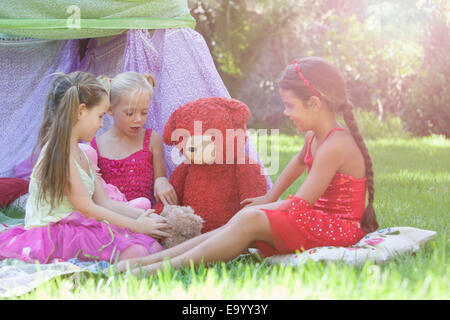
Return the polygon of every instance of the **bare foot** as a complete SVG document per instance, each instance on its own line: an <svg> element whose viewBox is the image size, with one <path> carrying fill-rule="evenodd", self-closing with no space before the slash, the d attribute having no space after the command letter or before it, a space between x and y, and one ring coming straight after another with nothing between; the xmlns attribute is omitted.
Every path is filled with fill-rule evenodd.
<svg viewBox="0 0 450 320"><path fill-rule="evenodd" d="M128 270L128 269L132 269L138 266L143 264L142 259L140 258L136 258L132 259L128 259L120 261L117 263L116 270L119 272L124 272Z"/></svg>
<svg viewBox="0 0 450 320"><path fill-rule="evenodd" d="M134 268L132 271L133 275L138 276L143 275L144 277L148 277L148 276L157 272L157 270L162 270L167 267L171 267L170 261L164 261L164 263L160 262L158 262L151 264Z"/></svg>

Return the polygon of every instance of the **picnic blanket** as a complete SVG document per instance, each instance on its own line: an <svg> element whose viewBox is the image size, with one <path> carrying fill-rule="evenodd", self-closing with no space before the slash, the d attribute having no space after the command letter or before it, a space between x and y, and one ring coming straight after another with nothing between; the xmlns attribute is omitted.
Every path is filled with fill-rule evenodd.
<svg viewBox="0 0 450 320"><path fill-rule="evenodd" d="M354 265L362 265L368 260L373 261L378 264L386 262L393 259L399 255L408 252L416 252L426 243L436 236L436 231L425 230L411 227L390 227L388 228L380 229L367 235L354 245L349 247L334 247L330 246L313 248L297 254L278 255L265 258L269 264L275 264L292 265L297 266L305 263L309 260L316 261L342 261L347 264ZM258 254L258 249L250 249L251 254Z"/></svg>
<svg viewBox="0 0 450 320"><path fill-rule="evenodd" d="M92 262L82 262L74 258L67 261L60 261L48 264L32 264L26 263L20 260L11 259L7 259L0 261L0 298L13 298L27 293L34 289L43 283L55 277L63 275L81 273L81 272L102 273L107 274L109 265L106 261Z"/></svg>

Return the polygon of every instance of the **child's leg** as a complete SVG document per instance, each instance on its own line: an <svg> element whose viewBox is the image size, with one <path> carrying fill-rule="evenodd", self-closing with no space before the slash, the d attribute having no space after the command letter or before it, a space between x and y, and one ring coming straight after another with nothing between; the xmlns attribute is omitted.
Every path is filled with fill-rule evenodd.
<svg viewBox="0 0 450 320"><path fill-rule="evenodd" d="M145 247L141 245L137 244L134 244L129 247L122 252L119 257L118 261L140 257L147 256L149 253Z"/></svg>
<svg viewBox="0 0 450 320"><path fill-rule="evenodd" d="M196 246L183 253L171 259L171 264L174 268L178 268L184 265L189 265L189 261L193 261L194 265L198 265L202 261L205 263L211 262L228 261L236 257L244 251L255 240L261 240L273 245L273 239L270 224L266 214L258 210L249 210L243 213L207 237ZM163 264L161 261L141 268L145 271L152 273L159 269L163 268ZM135 268L133 272L139 274L139 268Z"/></svg>
<svg viewBox="0 0 450 320"><path fill-rule="evenodd" d="M242 209L238 212L229 220L227 224L221 227L204 234L198 236L194 238L188 240L178 245L173 247L148 256L131 259L128 261L123 261L117 265L117 269L119 272L126 271L128 267L132 268L141 265L146 265L151 264L165 260L182 254L195 247L215 234L229 224L232 223L242 215L249 211L254 211L258 207L247 208ZM266 205L258 206L263 207L268 206ZM257 211L260 213L262 211Z"/></svg>
<svg viewBox="0 0 450 320"><path fill-rule="evenodd" d="M178 245L168 249L146 256L137 257L127 261L123 261L117 265L117 271L126 271L128 267L132 268L141 265L146 265L161 261L177 256L191 249L207 239L217 232L226 226L223 226L219 228L209 232L190 239Z"/></svg>
<svg viewBox="0 0 450 320"><path fill-rule="evenodd" d="M137 198L130 201L128 201L128 205L133 207L138 208L145 210L151 209L151 201L144 197L139 197L141 198Z"/></svg>

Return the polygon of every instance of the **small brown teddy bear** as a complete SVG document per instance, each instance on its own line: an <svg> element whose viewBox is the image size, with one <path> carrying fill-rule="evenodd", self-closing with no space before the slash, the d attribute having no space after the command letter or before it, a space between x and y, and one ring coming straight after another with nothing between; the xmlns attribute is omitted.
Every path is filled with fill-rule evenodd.
<svg viewBox="0 0 450 320"><path fill-rule="evenodd" d="M162 240L161 245L166 249L167 249L185 241L201 234L201 230L203 226L203 219L198 215L196 215L191 207L187 206L166 205L161 213L161 216L165 217L172 230L167 233L171 233L171 237Z"/></svg>

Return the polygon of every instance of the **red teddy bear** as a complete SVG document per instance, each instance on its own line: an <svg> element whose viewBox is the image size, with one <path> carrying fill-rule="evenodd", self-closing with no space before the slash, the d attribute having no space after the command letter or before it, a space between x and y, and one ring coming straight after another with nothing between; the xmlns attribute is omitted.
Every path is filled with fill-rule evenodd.
<svg viewBox="0 0 450 320"><path fill-rule="evenodd" d="M246 130L246 124L250 116L250 110L245 104L237 100L221 97L200 98L182 106L172 113L164 128L163 139L167 145L176 145L177 149L184 155L183 162L174 171L170 177L170 182L176 191L179 205L192 207L195 213L203 218L204 222L201 232L205 233L224 225L237 212L243 207L239 203L246 198L261 196L267 193L267 182L261 166L255 160L245 156ZM158 203L155 208L157 212L162 212L163 203Z"/></svg>

